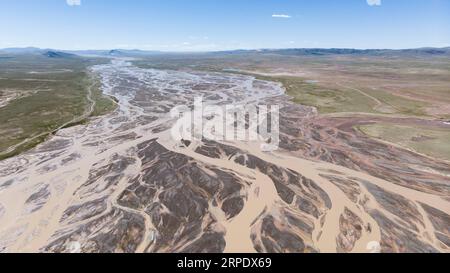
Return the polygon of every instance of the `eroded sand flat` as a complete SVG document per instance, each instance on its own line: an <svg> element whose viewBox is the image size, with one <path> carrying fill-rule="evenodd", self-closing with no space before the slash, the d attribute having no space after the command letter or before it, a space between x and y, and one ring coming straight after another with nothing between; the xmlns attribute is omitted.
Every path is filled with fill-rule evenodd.
<svg viewBox="0 0 450 273"><path fill-rule="evenodd" d="M450 164L432 159L367 138L333 120L317 116L315 109L291 103L279 84L257 80L248 76L214 73L165 71L139 68L122 59L115 59L111 64L92 67L92 72L101 76L104 92L117 98L119 107L114 113L93 120L88 124L61 130L57 135L25 154L0 162L0 252L284 252L371 252L378 241L383 252L448 252L450 245ZM280 117L281 149L272 153L261 152L259 142L176 142L170 136L170 129L175 120L170 117L169 110L178 105L191 105L200 94L209 105L242 104L278 104L282 107Z"/></svg>

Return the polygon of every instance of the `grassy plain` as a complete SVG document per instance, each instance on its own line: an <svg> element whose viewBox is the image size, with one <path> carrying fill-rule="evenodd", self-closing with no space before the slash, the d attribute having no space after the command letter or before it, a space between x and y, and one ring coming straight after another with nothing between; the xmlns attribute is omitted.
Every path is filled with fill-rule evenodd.
<svg viewBox="0 0 450 273"><path fill-rule="evenodd" d="M69 125L71 121L76 119L85 115L90 103L87 98L90 86L92 86L92 99L97 102L93 112L94 115L100 115L114 108L114 104L111 99L104 97L98 87L98 83L93 84L94 79L89 75L87 68L92 65L104 61L99 59L71 58L50 58L38 55L25 55L21 56L4 57L0 59L0 99L4 102L0 108L0 160L22 152L33 147L43 141L51 133L62 126ZM10 96L10 100L6 101L6 96Z"/></svg>
<svg viewBox="0 0 450 273"><path fill-rule="evenodd" d="M358 126L359 130L372 137L397 144L404 147L432 157L444 159L450 161L450 130L425 127L412 126L384 123L377 123L377 124Z"/></svg>

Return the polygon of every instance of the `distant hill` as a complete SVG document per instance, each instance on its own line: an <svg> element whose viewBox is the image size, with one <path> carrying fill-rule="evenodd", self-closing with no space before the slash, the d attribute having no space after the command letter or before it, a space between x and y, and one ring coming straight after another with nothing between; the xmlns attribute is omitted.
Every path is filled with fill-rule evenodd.
<svg viewBox="0 0 450 273"><path fill-rule="evenodd" d="M70 53L78 55L97 56L110 57L108 56L119 57L131 57L148 56L162 54L162 52L156 51L148 51L133 49L134 50L118 49L113 49L111 50L87 50L67 51L63 51Z"/></svg>
<svg viewBox="0 0 450 273"><path fill-rule="evenodd" d="M108 53L108 55L113 56L121 56L125 55L124 53L119 50L115 49L114 50L110 50Z"/></svg>
<svg viewBox="0 0 450 273"><path fill-rule="evenodd" d="M318 48L303 48L281 49L272 49L250 50L240 50L215 52L221 54L270 54L294 56L318 56L335 55L339 55L384 56L394 55L401 56L414 55L421 56L434 56L432 55L441 56L450 55L450 47L445 48L428 48L406 49L397 50L385 49L369 49L361 50L363 49L340 48L332 48L328 49Z"/></svg>
<svg viewBox="0 0 450 273"><path fill-rule="evenodd" d="M116 56L136 56L155 55L159 54L162 52L156 51L147 51L135 49L131 50L119 49L115 49L110 51L109 50L109 55Z"/></svg>
<svg viewBox="0 0 450 273"><path fill-rule="evenodd" d="M47 51L42 54L45 56L51 58L72 58L77 57L77 55L69 53L62 52L58 51Z"/></svg>
<svg viewBox="0 0 450 273"><path fill-rule="evenodd" d="M45 50L39 48L31 47L28 47L24 48L10 48L0 49L0 52L4 54L39 54L45 51Z"/></svg>
<svg viewBox="0 0 450 273"><path fill-rule="evenodd" d="M92 56L115 57L128 57L151 56L161 54L163 52L155 51L147 51L135 49L133 50L118 49L106 50L65 50L47 49L43 49L32 47L25 48L10 48L0 49L0 54L5 55L37 55L44 56L50 58L73 58L79 56Z"/></svg>
<svg viewBox="0 0 450 273"><path fill-rule="evenodd" d="M78 56L75 54L69 53L67 52L50 49L43 49L32 47L28 47L26 48L12 48L0 49L0 54L8 55L13 57L19 55L29 55L42 56L50 58L73 58Z"/></svg>

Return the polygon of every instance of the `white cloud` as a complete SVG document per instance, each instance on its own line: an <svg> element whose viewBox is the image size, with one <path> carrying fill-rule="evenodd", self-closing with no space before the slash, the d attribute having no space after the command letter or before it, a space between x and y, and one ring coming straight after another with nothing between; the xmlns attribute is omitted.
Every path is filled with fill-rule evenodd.
<svg viewBox="0 0 450 273"><path fill-rule="evenodd" d="M66 0L66 3L70 6L80 6L81 4L81 0Z"/></svg>
<svg viewBox="0 0 450 273"><path fill-rule="evenodd" d="M286 18L291 18L291 16L286 14L273 14L272 17L275 18L284 18L288 19Z"/></svg>
<svg viewBox="0 0 450 273"><path fill-rule="evenodd" d="M371 6L381 6L381 0L367 0L367 4Z"/></svg>

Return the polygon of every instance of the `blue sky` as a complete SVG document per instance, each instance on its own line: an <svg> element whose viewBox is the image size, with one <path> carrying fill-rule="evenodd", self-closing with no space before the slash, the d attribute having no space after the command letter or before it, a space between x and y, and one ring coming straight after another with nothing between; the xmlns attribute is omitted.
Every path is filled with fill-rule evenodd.
<svg viewBox="0 0 450 273"><path fill-rule="evenodd" d="M33 46L45 48L74 49L138 48L148 50L181 51L202 51L231 49L312 47L385 48L412 48L426 46L444 47L450 45L450 0L236 0L38 0L0 0L0 48Z"/></svg>

